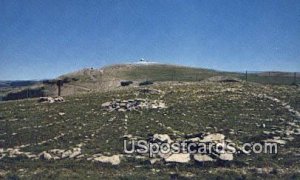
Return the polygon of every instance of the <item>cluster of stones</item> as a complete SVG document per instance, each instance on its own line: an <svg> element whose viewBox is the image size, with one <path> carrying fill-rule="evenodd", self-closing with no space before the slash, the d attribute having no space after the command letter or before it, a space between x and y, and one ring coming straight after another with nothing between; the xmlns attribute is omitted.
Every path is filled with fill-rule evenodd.
<svg viewBox="0 0 300 180"><path fill-rule="evenodd" d="M5 157L13 158L21 156L26 157L30 159L37 159L37 155L33 154L29 152L23 152L18 148L8 148L6 149L0 148L0 160L4 158Z"/></svg>
<svg viewBox="0 0 300 180"><path fill-rule="evenodd" d="M219 133L211 134L200 134L202 133L194 135L188 135L184 138L179 139L181 140L176 140L177 143L181 143L184 142L188 146L189 143L194 143L197 145L201 144L205 144L206 150L202 149L201 152L194 152L196 153L187 152L171 153L173 152L165 153L161 153L160 151L151 158L149 159L151 164L159 162L172 163L187 163L194 162L198 163L211 162L225 162L234 160L233 152L243 153L239 147L233 147L233 144L229 145L231 149L228 149L228 144L233 142L229 139L226 139L224 135ZM171 144L175 142L166 134L155 134L150 136L148 140L149 143L156 143L160 144L165 143ZM222 143L224 148L223 151L217 151L215 144ZM212 144L213 148L209 149ZM150 155L148 154L140 154L143 155ZM198 147L193 147L196 149Z"/></svg>
<svg viewBox="0 0 300 180"><path fill-rule="evenodd" d="M39 102L43 102L46 103L44 102L51 103L60 102L64 102L65 101L63 97L40 97L38 101Z"/></svg>
<svg viewBox="0 0 300 180"><path fill-rule="evenodd" d="M57 149L53 149L48 151L44 151L37 156L41 159L50 160L55 160L65 159L67 158L74 159L74 158L78 159L83 157L83 155L81 155L81 148L77 147L76 147L69 150Z"/></svg>
<svg viewBox="0 0 300 180"><path fill-rule="evenodd" d="M13 158L18 157L22 157L20 156L26 157L30 159L34 159L53 160L57 160L69 158L74 159L74 158L78 159L83 157L83 155L81 153L81 149L80 147L76 147L69 150L58 149L54 149L46 151L44 151L39 154L33 154L30 152L23 152L18 148L14 148L0 149L0 159L4 158L5 157Z"/></svg>
<svg viewBox="0 0 300 180"><path fill-rule="evenodd" d="M300 134L300 126L298 125L294 122L286 122L285 125L286 128L285 129L281 128L276 130L270 131L266 131L268 130L263 131L264 136L269 137L261 142L268 143L276 143L280 145L284 145L288 142L286 141L293 141L295 138L292 136L299 136Z"/></svg>
<svg viewBox="0 0 300 180"><path fill-rule="evenodd" d="M146 109L162 109L166 108L166 107L165 103L161 100L150 100L138 98L137 99L133 99L123 100L117 99L110 102L106 102L102 104L102 107L109 111L117 111L121 112L137 110Z"/></svg>
<svg viewBox="0 0 300 180"><path fill-rule="evenodd" d="M122 155L116 155L108 156L101 154L93 154L95 155L91 155L93 156L86 159L89 161L95 162L108 163L112 165L119 165L121 163L121 159Z"/></svg>

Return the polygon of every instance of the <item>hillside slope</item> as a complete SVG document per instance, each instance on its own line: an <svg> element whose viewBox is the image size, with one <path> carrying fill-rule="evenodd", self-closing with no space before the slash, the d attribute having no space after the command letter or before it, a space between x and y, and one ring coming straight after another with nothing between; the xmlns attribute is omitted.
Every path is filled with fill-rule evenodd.
<svg viewBox="0 0 300 180"><path fill-rule="evenodd" d="M66 102L58 103L38 103L35 99L0 103L0 121L3 125L0 129L0 160L0 177L12 178L21 177L27 179L43 179L47 178L66 179L83 179L87 177L98 179L112 178L139 179L146 177L153 179L159 177L163 179L176 178L194 178L205 177L215 179L223 178L238 179L271 178L280 179L299 178L300 163L299 152L300 145L299 102L300 98L299 88L292 86L269 86L247 83L194 83L182 83L167 82L149 86L149 91L139 88L124 89L108 93L97 92L65 97ZM131 154L124 154L123 139L148 139L154 134L164 134L177 141L187 138L194 141L209 133L225 135L226 139L239 145L243 143L262 143L267 140L279 142L277 154L261 153L257 154L253 152L249 154L240 153L234 154L232 160L221 160L214 155L213 160L203 163L199 162L192 154L189 161L183 163L167 162L167 157L159 158L151 158L147 155ZM130 111L110 110L101 105L112 101L129 102L142 99L154 102L161 101L165 103L165 108L158 108L138 109ZM101 162L101 157L116 159L115 164Z"/></svg>
<svg viewBox="0 0 300 180"><path fill-rule="evenodd" d="M120 64L118 65L113 65L105 67L99 69L87 68L82 70L60 76L59 79L65 79L65 78L74 80L67 84L67 86L63 88L63 94L67 95L68 94L76 92L81 89L85 88L85 91L104 91L113 89L120 88L120 82L123 80L129 80L134 82L134 85L136 85L140 82L148 80L156 82L167 81L200 81L215 76L223 76L223 75L236 77L239 74L235 73L222 72L208 69L187 67L183 66L172 65L162 64Z"/></svg>

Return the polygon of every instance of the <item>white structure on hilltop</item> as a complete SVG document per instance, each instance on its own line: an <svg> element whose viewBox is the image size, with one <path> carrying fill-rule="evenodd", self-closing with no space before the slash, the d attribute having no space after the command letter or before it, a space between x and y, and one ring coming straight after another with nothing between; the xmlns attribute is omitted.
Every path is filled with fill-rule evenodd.
<svg viewBox="0 0 300 180"><path fill-rule="evenodd" d="M159 64L156 62L146 60L143 58L142 58L137 62L135 63L138 64L146 64L144 65L151 64Z"/></svg>

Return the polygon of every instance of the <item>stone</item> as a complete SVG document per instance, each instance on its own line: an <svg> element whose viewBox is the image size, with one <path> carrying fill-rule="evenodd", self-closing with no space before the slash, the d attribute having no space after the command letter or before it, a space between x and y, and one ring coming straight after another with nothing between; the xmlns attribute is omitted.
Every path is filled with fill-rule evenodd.
<svg viewBox="0 0 300 180"><path fill-rule="evenodd" d="M214 159L209 156L205 154L196 154L193 156L195 161L200 162L209 162L216 161Z"/></svg>
<svg viewBox="0 0 300 180"><path fill-rule="evenodd" d="M150 164L155 164L155 163L160 161L160 159L158 158L153 158L149 160L150 162Z"/></svg>
<svg viewBox="0 0 300 180"><path fill-rule="evenodd" d="M210 134L205 136L204 137L201 141L202 142L214 142L219 141L217 142L222 141L226 138L225 137L223 134L218 133L214 134Z"/></svg>
<svg viewBox="0 0 300 180"><path fill-rule="evenodd" d="M163 160L167 161L166 162L183 163L188 163L190 160L190 154L186 153L181 153L177 154L173 154Z"/></svg>
<svg viewBox="0 0 300 180"><path fill-rule="evenodd" d="M53 99L55 100L53 101L58 102L64 102L65 101L63 97L57 97Z"/></svg>
<svg viewBox="0 0 300 180"><path fill-rule="evenodd" d="M61 112L57 113L61 116L65 115L65 113Z"/></svg>
<svg viewBox="0 0 300 180"><path fill-rule="evenodd" d="M231 153L221 153L219 157L220 160L227 161L232 161L233 159L233 154Z"/></svg>
<svg viewBox="0 0 300 180"><path fill-rule="evenodd" d="M173 142L169 136L170 135L164 134L154 134L153 137L153 141L157 141L157 140L161 142L165 142L169 143Z"/></svg>
<svg viewBox="0 0 300 180"><path fill-rule="evenodd" d="M40 97L38 101L39 102L46 102L50 103L59 102L64 102L65 101L63 97L55 97L57 98L49 97Z"/></svg>
<svg viewBox="0 0 300 180"><path fill-rule="evenodd" d="M79 148L73 148L73 150L72 154L70 154L69 158L73 158L81 154L81 149Z"/></svg>
<svg viewBox="0 0 300 180"><path fill-rule="evenodd" d="M123 108L119 108L118 111L121 112L126 112L127 110Z"/></svg>
<svg viewBox="0 0 300 180"><path fill-rule="evenodd" d="M52 158L52 156L48 153L44 151L45 152L43 152L40 154L39 155L40 159L49 160L53 159Z"/></svg>
<svg viewBox="0 0 300 180"><path fill-rule="evenodd" d="M120 155L115 155L111 156L102 156L94 158L94 160L99 162L106 163L111 163L113 165L119 165L121 161L120 159Z"/></svg>
<svg viewBox="0 0 300 180"><path fill-rule="evenodd" d="M115 100L111 102L107 102L102 104L102 108L104 108L109 111L117 111L122 112L135 110L146 109L160 109L167 108L166 104L162 101L154 100L148 100L137 98L138 99L120 100Z"/></svg>
<svg viewBox="0 0 300 180"><path fill-rule="evenodd" d="M68 158L72 153L72 151L70 150L66 150L68 151L63 152L61 157L64 158Z"/></svg>
<svg viewBox="0 0 300 180"><path fill-rule="evenodd" d="M109 107L111 104L111 102L106 102L101 105L103 107Z"/></svg>
<svg viewBox="0 0 300 180"><path fill-rule="evenodd" d="M276 143L282 145L286 144L286 141L281 139L277 139L273 138L275 139L267 139L262 141L265 143Z"/></svg>

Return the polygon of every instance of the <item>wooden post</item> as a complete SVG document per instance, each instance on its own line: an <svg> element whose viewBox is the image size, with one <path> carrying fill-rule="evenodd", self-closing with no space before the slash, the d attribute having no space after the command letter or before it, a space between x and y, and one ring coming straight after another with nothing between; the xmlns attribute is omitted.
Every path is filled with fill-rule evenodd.
<svg viewBox="0 0 300 180"><path fill-rule="evenodd" d="M58 80L57 82L58 90L58 96L61 96L61 86L63 85L63 81L62 80Z"/></svg>
<svg viewBox="0 0 300 180"><path fill-rule="evenodd" d="M246 83L248 80L248 74L247 69L245 74L246 78Z"/></svg>
<svg viewBox="0 0 300 180"><path fill-rule="evenodd" d="M27 87L27 100L29 97L29 89Z"/></svg>

